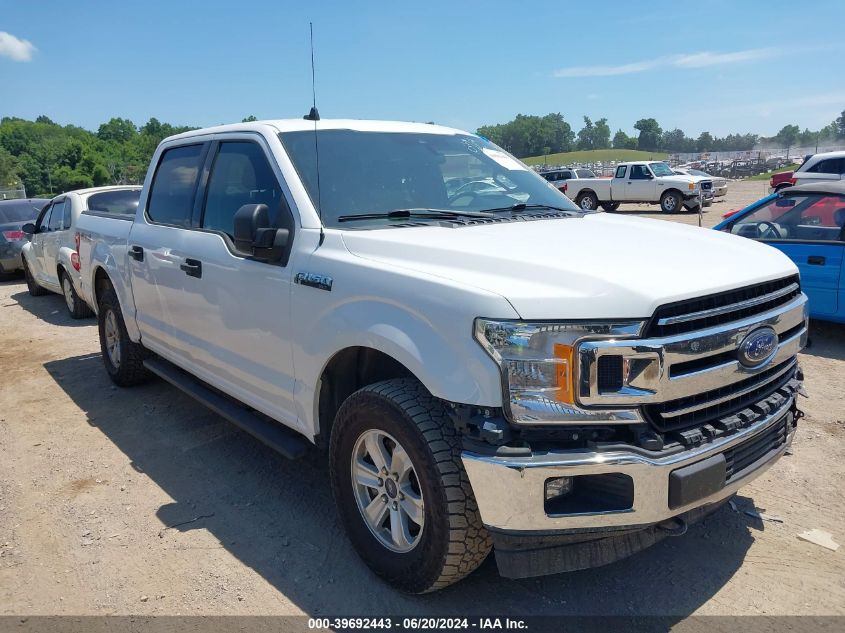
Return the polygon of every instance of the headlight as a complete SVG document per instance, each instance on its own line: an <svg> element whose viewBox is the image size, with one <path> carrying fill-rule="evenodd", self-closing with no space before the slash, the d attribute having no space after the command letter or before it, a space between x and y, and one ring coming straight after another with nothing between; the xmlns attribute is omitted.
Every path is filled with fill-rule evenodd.
<svg viewBox="0 0 845 633"><path fill-rule="evenodd" d="M575 322L532 322L494 321L480 318L475 320L475 337L501 369L505 393L503 399L507 416L514 422L527 424L566 423L589 424L639 420L636 412L587 409L578 405L578 346L582 340L629 338L639 333L644 323L638 321L593 323Z"/></svg>

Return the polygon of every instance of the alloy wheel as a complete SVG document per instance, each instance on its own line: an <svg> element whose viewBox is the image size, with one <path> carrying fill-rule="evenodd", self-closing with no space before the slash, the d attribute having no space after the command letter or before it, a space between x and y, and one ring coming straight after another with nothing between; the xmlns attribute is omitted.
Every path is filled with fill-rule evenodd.
<svg viewBox="0 0 845 633"><path fill-rule="evenodd" d="M358 508L367 526L379 542L391 551L402 553L412 550L420 541L424 526L424 502L416 471L408 453L392 436L383 431L372 429L364 432L357 440L352 453L351 466L352 483Z"/></svg>

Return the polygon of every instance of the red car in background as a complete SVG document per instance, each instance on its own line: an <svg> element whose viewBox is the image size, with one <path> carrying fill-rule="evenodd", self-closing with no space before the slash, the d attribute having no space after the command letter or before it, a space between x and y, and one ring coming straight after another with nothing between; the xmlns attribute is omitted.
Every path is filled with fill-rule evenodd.
<svg viewBox="0 0 845 633"><path fill-rule="evenodd" d="M793 177L793 171L787 171L773 174L770 180L770 186L772 191L779 191L784 188L791 186L795 184L795 180Z"/></svg>

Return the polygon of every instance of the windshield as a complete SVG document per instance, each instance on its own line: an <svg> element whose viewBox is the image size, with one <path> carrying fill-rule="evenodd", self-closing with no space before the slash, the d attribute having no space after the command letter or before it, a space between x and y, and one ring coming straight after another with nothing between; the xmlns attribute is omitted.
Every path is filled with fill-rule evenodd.
<svg viewBox="0 0 845 633"><path fill-rule="evenodd" d="M579 212L578 208L552 185L499 147L477 136L422 133L373 132L340 129L318 131L320 184L319 200L324 226L350 228L348 224L340 224L337 218L365 214L384 214L403 209L431 209L441 211L469 212L512 207L518 204L551 206ZM280 138L315 206L318 202L314 131L281 132ZM407 219L384 217L356 223L354 228L379 226L397 222L407 223Z"/></svg>
<svg viewBox="0 0 845 633"><path fill-rule="evenodd" d="M669 166L665 163L659 162L654 163L650 163L649 165L654 175L658 177L675 175Z"/></svg>

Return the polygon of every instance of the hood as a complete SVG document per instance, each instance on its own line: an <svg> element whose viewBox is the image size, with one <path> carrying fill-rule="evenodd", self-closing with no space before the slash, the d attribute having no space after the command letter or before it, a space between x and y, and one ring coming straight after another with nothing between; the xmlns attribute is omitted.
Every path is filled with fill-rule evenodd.
<svg viewBox="0 0 845 633"><path fill-rule="evenodd" d="M398 269L410 269L502 295L523 319L596 319L649 317L661 304L732 289L797 273L797 268L787 257L772 247L733 235L667 221L594 213L579 217L464 226L441 225L342 232L343 239L350 253ZM476 315L496 318L500 315Z"/></svg>
<svg viewBox="0 0 845 633"><path fill-rule="evenodd" d="M672 182L685 185L691 182L694 183L699 183L702 181L707 181L711 178L688 175L674 175L672 176L664 176L660 177L661 181L666 182Z"/></svg>

